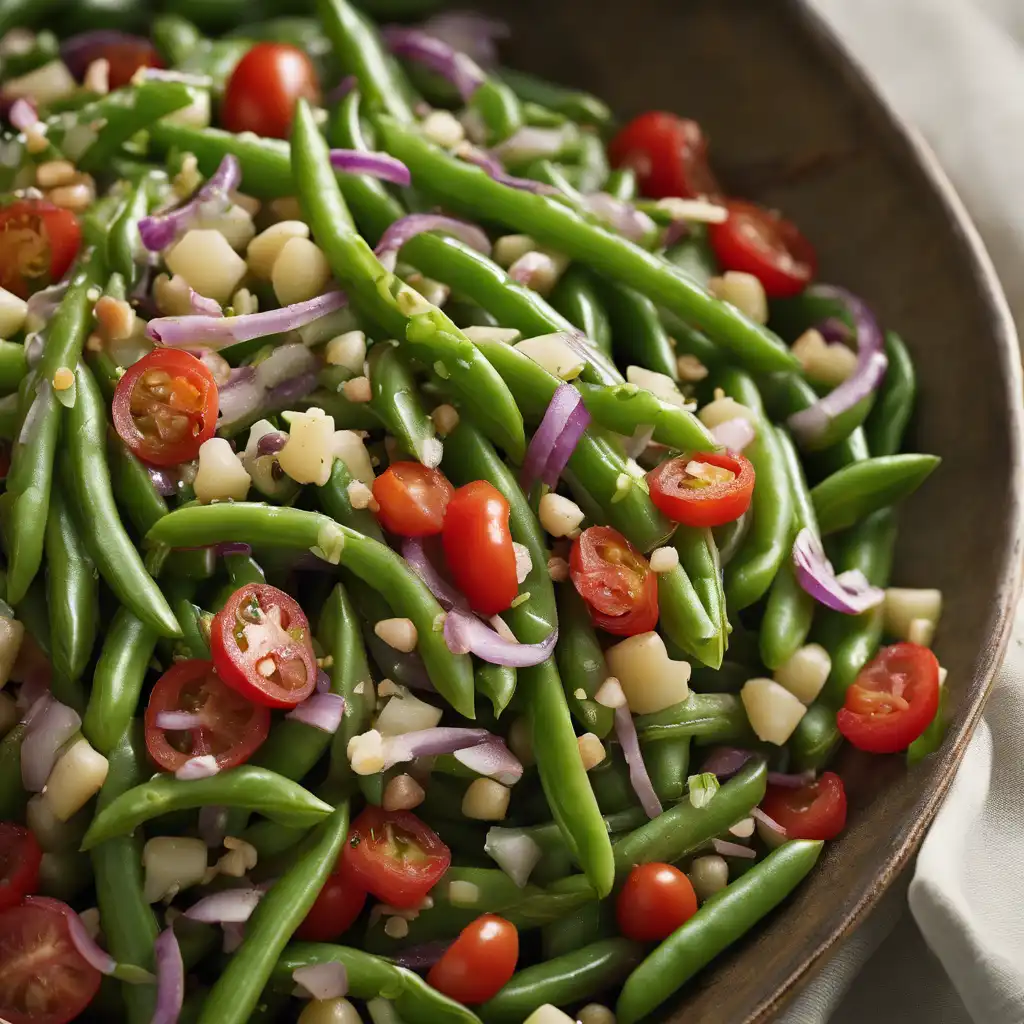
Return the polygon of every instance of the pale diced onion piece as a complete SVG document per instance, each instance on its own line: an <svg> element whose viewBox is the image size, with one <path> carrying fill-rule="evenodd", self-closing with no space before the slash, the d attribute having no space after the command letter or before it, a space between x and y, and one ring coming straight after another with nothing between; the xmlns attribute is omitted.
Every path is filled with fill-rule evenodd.
<svg viewBox="0 0 1024 1024"><path fill-rule="evenodd" d="M214 437L204 442L199 448L199 467L192 485L197 499L204 504L220 500L244 500L248 493L251 479L240 458L225 438Z"/></svg>
<svg viewBox="0 0 1024 1024"><path fill-rule="evenodd" d="M309 239L310 233L309 225L300 220L284 220L274 224L258 235L249 243L246 254L248 266L253 275L263 280L270 280L275 261L287 243L295 238Z"/></svg>
<svg viewBox="0 0 1024 1024"><path fill-rule="evenodd" d="M673 220L683 220L707 223L724 223L728 218L728 210L724 205L701 198L666 197L657 201L656 206L659 210L665 211Z"/></svg>
<svg viewBox="0 0 1024 1024"><path fill-rule="evenodd" d="M199 129L204 129L209 127L211 123L211 103L209 90L203 89L193 89L192 94L192 102L186 106L178 109L165 116L163 120L188 127Z"/></svg>
<svg viewBox="0 0 1024 1024"><path fill-rule="evenodd" d="M216 230L223 235L233 250L239 253L244 251L256 233L251 215L241 205L231 205L225 210L216 214L200 215L195 224L195 228Z"/></svg>
<svg viewBox="0 0 1024 1024"><path fill-rule="evenodd" d="M360 481L368 487L372 489L375 477L371 457L361 435L351 430L339 430L334 433L333 444L334 454L344 462L354 480Z"/></svg>
<svg viewBox="0 0 1024 1024"><path fill-rule="evenodd" d="M532 237L522 234L512 234L499 237L494 243L492 255L495 262L506 269L527 253L536 249L536 243Z"/></svg>
<svg viewBox="0 0 1024 1024"><path fill-rule="evenodd" d="M635 365L628 365L626 372L627 381L650 392L663 401L680 407L686 404L686 400L680 391L675 381L667 375Z"/></svg>
<svg viewBox="0 0 1024 1024"><path fill-rule="evenodd" d="M692 671L688 662L670 660L663 638L656 632L647 632L630 637L608 648L605 653L609 671L618 679L630 708L635 714L646 714L660 711L686 699L689 694L688 682Z"/></svg>
<svg viewBox="0 0 1024 1024"><path fill-rule="evenodd" d="M753 731L761 741L781 746L788 740L806 712L806 708L800 700L774 680L766 678L754 678L746 682L741 691L741 698Z"/></svg>
<svg viewBox="0 0 1024 1024"><path fill-rule="evenodd" d="M172 836L159 836L148 840L143 850L142 860L145 871L144 896L148 903L155 903L166 898L172 898L180 891L202 883L207 871L208 849L203 839Z"/></svg>
<svg viewBox="0 0 1024 1024"><path fill-rule="evenodd" d="M524 339L516 343L514 347L535 361L555 376L566 381L575 379L586 366L586 360L569 345L561 332Z"/></svg>
<svg viewBox="0 0 1024 1024"><path fill-rule="evenodd" d="M884 629L887 633L898 639L917 643L921 641L911 639L911 627L915 620L926 620L932 624L932 634L937 626L942 610L942 593L939 589L890 588L885 591L883 610ZM924 646L928 646L931 640L929 636ZM917 631L920 636L922 627L918 626Z"/></svg>
<svg viewBox="0 0 1024 1024"><path fill-rule="evenodd" d="M336 450L334 420L321 409L314 407L304 412L292 413L289 422L289 439L276 457L283 471L297 483L324 486L329 480Z"/></svg>
<svg viewBox="0 0 1024 1024"><path fill-rule="evenodd" d="M548 492L542 496L539 505L539 520L546 532L555 537L565 537L572 533L581 525L584 519L584 514L580 507L572 500L554 492Z"/></svg>
<svg viewBox="0 0 1024 1024"><path fill-rule="evenodd" d="M9 339L18 333L24 326L28 310L27 301L0 287L0 338Z"/></svg>
<svg viewBox="0 0 1024 1024"><path fill-rule="evenodd" d="M785 662L776 669L773 675L776 681L806 705L810 704L817 698L829 675L831 668L831 659L826 649L819 644L813 643L801 647Z"/></svg>
<svg viewBox="0 0 1024 1024"><path fill-rule="evenodd" d="M448 900L453 906L474 907L479 903L481 895L479 886L472 882L460 880L453 880L448 885Z"/></svg>
<svg viewBox="0 0 1024 1024"><path fill-rule="evenodd" d="M362 374L366 357L367 349L365 332L358 330L352 330L337 336L328 341L324 353L326 362L330 365L337 365L342 366L354 374Z"/></svg>
<svg viewBox="0 0 1024 1024"><path fill-rule="evenodd" d="M490 342L506 344L513 344L521 339L521 331L513 328L495 327L479 325L473 325L462 329L463 333L474 343L481 342L485 343Z"/></svg>
<svg viewBox="0 0 1024 1024"><path fill-rule="evenodd" d="M224 304L228 303L247 272L247 264L233 249L223 234L216 230L206 229L191 229L166 256L166 264L173 274L180 275L198 293Z"/></svg>
<svg viewBox="0 0 1024 1024"><path fill-rule="evenodd" d="M446 437L456 429L460 421L459 413L452 404L444 403L434 408L430 415L438 434L442 437Z"/></svg>
<svg viewBox="0 0 1024 1024"><path fill-rule="evenodd" d="M503 820L507 814L511 793L509 789L494 780L487 778L480 778L473 781L465 792L461 807L464 816L475 820L490 821Z"/></svg>
<svg viewBox="0 0 1024 1024"><path fill-rule="evenodd" d="M707 855L696 858L691 864L687 873L698 899L702 903L726 887L729 879L729 869L727 861L719 855Z"/></svg>
<svg viewBox="0 0 1024 1024"><path fill-rule="evenodd" d="M830 388L834 388L851 376L857 366L857 356L849 347L840 342L828 343L817 329L810 328L791 345L791 352L799 360L807 378Z"/></svg>
<svg viewBox="0 0 1024 1024"><path fill-rule="evenodd" d="M327 288L331 275L330 265L321 249L309 239L293 238L286 242L274 263L271 278L275 294L280 304L286 306L310 300L322 294Z"/></svg>
<svg viewBox="0 0 1024 1024"><path fill-rule="evenodd" d="M64 63L58 58L20 76L4 81L3 90L5 97L10 98L25 97L41 107L68 97L77 92L78 84Z"/></svg>
<svg viewBox="0 0 1024 1024"><path fill-rule="evenodd" d="M106 779L109 767L107 758L95 751L86 739L81 738L71 744L58 759L47 780L43 795L51 811L59 820L66 821L98 793Z"/></svg>
<svg viewBox="0 0 1024 1024"><path fill-rule="evenodd" d="M384 706L374 724L376 729L383 736L395 736L437 727L442 717L442 709L419 699L413 693L405 692L399 695L391 697Z"/></svg>
<svg viewBox="0 0 1024 1024"><path fill-rule="evenodd" d="M217 873L230 877L241 878L256 867L258 860L258 852L253 845L239 838L232 836L226 836L223 843L228 852L219 858L216 867Z"/></svg>
<svg viewBox="0 0 1024 1024"><path fill-rule="evenodd" d="M361 1024L361 1018L355 1007L345 998L339 997L325 1000L312 1000L307 1003L298 1017L298 1024Z"/></svg>
<svg viewBox="0 0 1024 1024"><path fill-rule="evenodd" d="M383 739L379 731L375 729L352 737L349 741L347 748L347 756L354 771L360 775L370 775L379 773L384 768Z"/></svg>
<svg viewBox="0 0 1024 1024"><path fill-rule="evenodd" d="M768 825L758 817L756 825L756 829L758 837L764 845L770 849L776 849L789 839L785 834L780 833Z"/></svg>
<svg viewBox="0 0 1024 1024"><path fill-rule="evenodd" d="M462 124L452 113L446 110L432 110L423 120L420 124L420 131L427 139L437 145L447 149L452 149L465 139L465 131Z"/></svg>
<svg viewBox="0 0 1024 1024"><path fill-rule="evenodd" d="M663 546L652 551L649 560L651 571L657 574L669 573L679 565L679 555L677 549L671 546Z"/></svg>
<svg viewBox="0 0 1024 1024"><path fill-rule="evenodd" d="M599 737L592 733L586 733L578 737L577 741L580 754L585 770L589 771L606 759L606 751Z"/></svg>
<svg viewBox="0 0 1024 1024"><path fill-rule="evenodd" d="M712 277L708 283L708 290L716 298L733 306L755 323L766 324L768 319L768 305L765 290L759 279L752 274L736 271L727 271L720 277Z"/></svg>
<svg viewBox="0 0 1024 1024"><path fill-rule="evenodd" d="M923 618L911 620L908 630L907 639L910 643L925 647L930 647L933 640L936 629L936 625L934 621Z"/></svg>
<svg viewBox="0 0 1024 1024"><path fill-rule="evenodd" d="M727 396L716 398L699 410L698 417L707 429L713 429L718 426L733 419L742 418L748 420L756 429L759 421L756 413L748 407Z"/></svg>
<svg viewBox="0 0 1024 1024"><path fill-rule="evenodd" d="M523 1024L576 1024L574 1019L552 1004L543 1004L526 1018Z"/></svg>
<svg viewBox="0 0 1024 1024"><path fill-rule="evenodd" d="M23 642L25 633L23 624L19 620L0 617L0 687L4 686L9 680Z"/></svg>

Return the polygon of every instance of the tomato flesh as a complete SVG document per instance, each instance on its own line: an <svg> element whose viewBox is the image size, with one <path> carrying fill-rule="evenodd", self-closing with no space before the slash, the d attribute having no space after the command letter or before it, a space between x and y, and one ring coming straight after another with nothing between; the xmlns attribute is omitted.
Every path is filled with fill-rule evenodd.
<svg viewBox="0 0 1024 1024"><path fill-rule="evenodd" d="M664 940L698 911L697 898L689 878L680 870L669 864L653 862L636 866L630 872L616 901L616 916L620 932L627 938L641 942L651 942Z"/></svg>
<svg viewBox="0 0 1024 1024"><path fill-rule="evenodd" d="M456 490L450 499L444 521L442 539L447 563L458 589L466 596L474 610L487 617L498 614L508 608L517 595L519 588L514 547L509 525L510 508L506 499L493 485L485 481L475 481Z"/></svg>
<svg viewBox="0 0 1024 1024"><path fill-rule="evenodd" d="M224 770L246 762L268 736L271 716L267 708L250 702L224 684L209 661L194 659L175 663L155 684L145 712L145 729L147 749L154 764L167 771L175 771L193 757L213 754L220 769ZM200 716L200 724L192 729L166 730L155 723L161 712L183 712Z"/></svg>
<svg viewBox="0 0 1024 1024"><path fill-rule="evenodd" d="M0 913L0 1017L11 1024L68 1024L83 1012L98 991L102 975L79 954L71 940L68 919L70 908L56 900L38 897L32 897Z"/></svg>
<svg viewBox="0 0 1024 1024"><path fill-rule="evenodd" d="M371 804L352 823L343 852L343 866L345 874L353 882L389 905L399 908L413 908L419 906L429 891L440 879L450 865L451 855L449 849L437 835L415 815L407 811L388 812Z"/></svg>
<svg viewBox="0 0 1024 1024"><path fill-rule="evenodd" d="M617 531L609 527L600 526L587 528L574 542L570 554L570 577L576 589L587 604L591 618L596 626L614 635L629 636L653 630L659 620L657 581L646 559Z"/></svg>
<svg viewBox="0 0 1024 1024"><path fill-rule="evenodd" d="M373 494L378 505L377 518L385 529L400 536L421 537L441 534L448 504L455 490L441 471L415 462L395 462L373 481Z"/></svg>
<svg viewBox="0 0 1024 1024"><path fill-rule="evenodd" d="M128 369L117 383L112 405L113 422L118 433L135 455L147 463L159 466L170 466L194 459L203 443L214 435L218 409L218 388L211 371L203 362L188 353L171 349L156 349Z"/></svg>
<svg viewBox="0 0 1024 1024"><path fill-rule="evenodd" d="M840 834L845 827L847 814L847 799L841 778L833 772L824 772L818 780L808 785L797 788L789 788L776 785L769 785L761 805L763 811L786 830L787 837L812 840L831 840Z"/></svg>
<svg viewBox="0 0 1024 1024"><path fill-rule="evenodd" d="M318 895L314 904L296 931L296 936L303 941L330 942L337 940L353 925L364 907L367 897L366 891L347 875L340 863L329 877Z"/></svg>
<svg viewBox="0 0 1024 1024"><path fill-rule="evenodd" d="M29 829L11 822L2 822L0 826L0 910L4 910L19 903L25 896L34 892L38 884L42 851L34 835Z"/></svg>
<svg viewBox="0 0 1024 1024"><path fill-rule="evenodd" d="M293 707L311 695L315 687L318 672L308 621L300 606L287 594L277 588L264 584L248 584L235 592L214 618L211 630L211 651L217 672L226 684L254 703L283 708Z"/></svg>
<svg viewBox="0 0 1024 1024"><path fill-rule="evenodd" d="M0 209L0 286L24 299L40 289L60 280L68 270L81 248L81 228L74 214L43 199L27 199L17 201Z"/></svg>
<svg viewBox="0 0 1024 1024"><path fill-rule="evenodd" d="M427 980L429 985L458 1002L469 1006L482 1004L496 995L515 973L519 951L519 936L515 925L495 914L485 914L466 926L455 941L428 973Z"/></svg>
<svg viewBox="0 0 1024 1024"><path fill-rule="evenodd" d="M234 69L227 84L220 114L222 126L233 133L249 131L265 137L286 138L289 133L297 101L302 97L315 106L321 101L316 72L308 56L301 50L289 44L262 42L252 47Z"/></svg>
<svg viewBox="0 0 1024 1024"><path fill-rule="evenodd" d="M847 692L844 706L837 714L836 723L843 736L858 749L874 753L894 753L905 749L923 733L938 712L940 693L938 660L930 649L911 643L900 643L883 649L861 672Z"/></svg>
<svg viewBox="0 0 1024 1024"><path fill-rule="evenodd" d="M738 271L751 274L759 279L769 298L787 298L799 294L814 280L817 268L817 257L813 246L794 224L772 211L749 202L728 201L729 216L723 223L708 225L708 237L721 268L726 271Z"/></svg>
<svg viewBox="0 0 1024 1024"><path fill-rule="evenodd" d="M650 111L635 118L620 130L609 146L609 155L613 166L630 168L635 171L641 193L652 198L678 197L691 198L703 197L718 198L722 191L708 163L706 138L697 122L664 112Z"/></svg>
<svg viewBox="0 0 1024 1024"><path fill-rule="evenodd" d="M672 520L691 527L715 527L734 521L746 512L751 503L755 482L755 472L751 463L741 454L734 452L713 453L701 452L666 460L650 472L647 477L651 498L656 507ZM692 475L687 469L695 463L712 469L703 471L707 478ZM715 468L731 475L729 479L715 480Z"/></svg>

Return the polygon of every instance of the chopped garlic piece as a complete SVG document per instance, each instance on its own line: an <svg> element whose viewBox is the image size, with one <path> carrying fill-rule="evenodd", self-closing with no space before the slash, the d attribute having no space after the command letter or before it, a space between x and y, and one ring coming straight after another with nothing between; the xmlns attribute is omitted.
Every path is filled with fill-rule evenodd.
<svg viewBox="0 0 1024 1024"><path fill-rule="evenodd" d="M375 634L383 641L391 647L404 653L411 653L416 647L418 640L417 628L410 618L396 617L376 622L374 629Z"/></svg>
<svg viewBox="0 0 1024 1024"><path fill-rule="evenodd" d="M438 406L432 411L431 416L437 431L442 437L446 437L455 430L460 421L459 412L451 405L446 403Z"/></svg>
<svg viewBox="0 0 1024 1024"><path fill-rule="evenodd" d="M342 366L354 374L362 374L367 352L366 337L363 331L357 330L352 330L337 336L328 341L325 348L325 359L328 364Z"/></svg>
<svg viewBox="0 0 1024 1024"><path fill-rule="evenodd" d="M581 758L587 772L603 761L606 757L606 750L600 739L594 733L586 733L578 737L578 746Z"/></svg>
<svg viewBox="0 0 1024 1024"><path fill-rule="evenodd" d="M857 355L848 347L841 342L827 343L819 331L811 327L791 345L791 352L800 362L808 379L834 389L854 373L857 363Z"/></svg>
<svg viewBox="0 0 1024 1024"><path fill-rule="evenodd" d="M713 429L718 426L733 419L742 418L748 420L756 429L759 424L759 418L753 410L729 397L716 394L715 399L702 408L698 413L698 417L707 429Z"/></svg>
<svg viewBox="0 0 1024 1024"><path fill-rule="evenodd" d="M347 755L353 770L359 775L370 775L379 773L384 768L383 741L381 733L374 729L352 737L349 741L347 748Z"/></svg>
<svg viewBox="0 0 1024 1024"><path fill-rule="evenodd" d="M511 793L509 789L492 779L480 778L473 781L465 792L461 807L464 816L475 820L492 821L503 820L507 814Z"/></svg>
<svg viewBox="0 0 1024 1024"><path fill-rule="evenodd" d="M370 508L375 512L379 507L373 496L372 490L364 483L360 480L352 480L347 488L347 492L350 503L354 509L361 510Z"/></svg>
<svg viewBox="0 0 1024 1024"><path fill-rule="evenodd" d="M516 343L514 347L535 361L555 376L566 381L575 379L583 371L587 361L570 346L564 333L554 333L525 339Z"/></svg>
<svg viewBox="0 0 1024 1024"><path fill-rule="evenodd" d="M602 683L595 693L595 701L603 706L611 708L617 708L626 704L626 696L618 679L613 676L609 676Z"/></svg>
<svg viewBox="0 0 1024 1024"><path fill-rule="evenodd" d="M628 365L626 373L627 381L650 392L663 401L681 407L686 406L686 399L679 390L675 381L667 375L634 365Z"/></svg>
<svg viewBox="0 0 1024 1024"><path fill-rule="evenodd" d="M651 570L657 574L662 574L670 572L679 565L679 555L677 549L671 546L664 546L655 549L651 554L649 561Z"/></svg>
<svg viewBox="0 0 1024 1024"><path fill-rule="evenodd" d="M585 517L583 512L577 504L568 498L553 492L543 494L539 504L539 519L542 526L550 535L557 537L565 537L582 524Z"/></svg>
<svg viewBox="0 0 1024 1024"><path fill-rule="evenodd" d="M341 390L346 399L351 403L364 404L370 402L372 398L372 390L369 378L363 374L342 383Z"/></svg>
<svg viewBox="0 0 1024 1024"><path fill-rule="evenodd" d="M167 254L166 263L172 274L180 275L199 294L225 304L238 288L248 268L245 262L234 250L220 231L209 229L191 229Z"/></svg>
<svg viewBox="0 0 1024 1024"><path fill-rule="evenodd" d="M463 333L474 343L480 342L484 343L491 342L503 344L513 344L522 338L521 332L513 328L508 328L475 325L463 328Z"/></svg>
<svg viewBox="0 0 1024 1024"><path fill-rule="evenodd" d="M465 130L457 118L450 112L446 110L432 110L423 120L420 125L420 131L429 141L446 149L452 149L465 139Z"/></svg>
<svg viewBox="0 0 1024 1024"><path fill-rule="evenodd" d="M253 275L263 280L270 280L275 263L285 246L295 238L308 239L310 235L309 225L300 220L283 220L272 225L249 242L246 253L248 266Z"/></svg>
<svg viewBox="0 0 1024 1024"><path fill-rule="evenodd" d="M720 277L712 277L708 283L708 290L716 298L732 305L751 320L759 324L767 324L768 316L767 297L763 286L758 278L751 274L735 271L727 271Z"/></svg>

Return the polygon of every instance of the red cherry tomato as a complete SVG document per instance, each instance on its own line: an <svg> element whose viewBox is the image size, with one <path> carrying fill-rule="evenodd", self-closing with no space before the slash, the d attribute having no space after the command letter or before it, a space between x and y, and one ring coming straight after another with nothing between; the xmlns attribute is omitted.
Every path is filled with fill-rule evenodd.
<svg viewBox="0 0 1024 1024"><path fill-rule="evenodd" d="M373 495L379 506L377 517L383 527L393 533L408 537L421 537L441 534L447 506L455 490L441 471L415 462L395 462L373 481Z"/></svg>
<svg viewBox="0 0 1024 1024"><path fill-rule="evenodd" d="M98 991L102 975L80 955L71 940L68 920L69 908L58 900L41 897L29 897L21 903L0 913L0 1018L11 1024L65 1024L79 1017Z"/></svg>
<svg viewBox="0 0 1024 1024"><path fill-rule="evenodd" d="M281 590L265 584L248 584L235 592L214 618L211 630L211 651L216 670L225 683L253 702L271 707L291 708L311 695L316 684L317 667L308 620L297 602Z"/></svg>
<svg viewBox="0 0 1024 1024"><path fill-rule="evenodd" d="M318 895L314 904L296 931L296 936L303 941L320 942L333 942L345 933L358 918L366 902L367 892L348 876L340 863L329 877Z"/></svg>
<svg viewBox="0 0 1024 1024"><path fill-rule="evenodd" d="M682 871L668 864L655 862L638 865L632 869L617 899L616 916L620 932L627 938L641 942L653 942L665 939L695 914L698 908L696 895L689 879Z"/></svg>
<svg viewBox="0 0 1024 1024"><path fill-rule="evenodd" d="M25 827L9 822L2 822L0 826L0 910L4 910L20 902L23 898L37 890L42 851L33 833Z"/></svg>
<svg viewBox="0 0 1024 1024"><path fill-rule="evenodd" d="M253 46L236 66L229 79L220 112L222 126L233 133L249 131L265 137L286 138L289 133L296 103L301 97L316 105L320 102L320 92L315 69L308 56L296 47L282 43L262 42Z"/></svg>
<svg viewBox="0 0 1024 1024"><path fill-rule="evenodd" d="M35 291L59 280L70 267L81 247L81 229L74 214L43 199L27 199L17 201L0 209L0 286L26 300Z"/></svg>
<svg viewBox="0 0 1024 1024"><path fill-rule="evenodd" d="M518 594L518 585L515 554L509 524L510 508L506 499L493 485L485 481L475 481L456 490L449 502L443 525L442 540L447 563L456 584L476 611L488 617L506 610Z"/></svg>
<svg viewBox="0 0 1024 1024"><path fill-rule="evenodd" d="M817 257L814 248L796 226L773 211L746 201L728 201L729 217L724 223L708 225L708 237L721 268L726 271L742 271L759 278L769 298L787 298L799 294L814 280L817 268Z"/></svg>
<svg viewBox="0 0 1024 1024"><path fill-rule="evenodd" d="M195 659L175 663L155 684L145 712L146 747L155 764L167 771L175 771L192 757L213 754L221 770L243 764L267 738L270 724L270 714L267 708L250 702L224 684L209 661ZM183 712L198 715L202 723L191 729L164 729L155 722L160 712Z"/></svg>
<svg viewBox="0 0 1024 1024"><path fill-rule="evenodd" d="M609 527L589 527L574 541L570 555L570 577L576 589L587 604L592 621L600 628L615 635L629 636L654 630L658 620L658 604L657 581L646 559L617 531Z"/></svg>
<svg viewBox="0 0 1024 1024"><path fill-rule="evenodd" d="M118 381L112 404L113 422L118 434L139 459L157 466L170 466L194 459L203 443L214 435L218 410L218 388L210 369L197 358L183 351L161 348L153 351L131 366Z"/></svg>
<svg viewBox="0 0 1024 1024"><path fill-rule="evenodd" d="M614 167L630 167L636 172L640 193L653 198L678 197L691 198L720 196L722 191L708 163L707 155L708 143L698 123L666 112L652 111L638 116L621 129L609 145L609 156Z"/></svg>
<svg viewBox="0 0 1024 1024"><path fill-rule="evenodd" d="M516 926L496 914L484 914L465 927L455 941L428 973L427 983L450 998L468 1006L481 1004L492 998L512 978L517 964L519 951L519 938Z"/></svg>
<svg viewBox="0 0 1024 1024"><path fill-rule="evenodd" d="M712 527L735 521L749 509L755 483L755 472L753 466L742 454L734 452L710 453L701 452L666 460L650 472L647 477L651 499L657 508L674 521L692 527ZM725 470L732 474L732 478L718 482L703 479L689 474L686 469L693 461Z"/></svg>
<svg viewBox="0 0 1024 1024"><path fill-rule="evenodd" d="M874 753L893 753L905 749L924 732L938 711L940 693L938 660L930 649L911 643L901 643L883 649L861 672L847 692L844 706L837 714L836 723L842 735L858 749Z"/></svg>
<svg viewBox="0 0 1024 1024"><path fill-rule="evenodd" d="M405 811L388 812L370 804L352 823L343 852L343 872L353 882L389 905L399 908L416 908L449 867L452 856L447 846L430 828L411 812Z"/></svg>
<svg viewBox="0 0 1024 1024"><path fill-rule="evenodd" d="M845 827L847 812L847 801L841 777L832 772L824 772L816 782L799 788L789 788L770 784L761 805L763 811L785 829L788 837L812 840L830 840L840 834Z"/></svg>
<svg viewBox="0 0 1024 1024"><path fill-rule="evenodd" d="M96 36L82 48L68 58L68 67L79 81L83 79L88 68L95 60L104 59L109 63L108 82L110 90L127 86L140 67L164 68L165 65L156 49L148 40L124 33L104 32ZM84 43L86 37L80 37Z"/></svg>

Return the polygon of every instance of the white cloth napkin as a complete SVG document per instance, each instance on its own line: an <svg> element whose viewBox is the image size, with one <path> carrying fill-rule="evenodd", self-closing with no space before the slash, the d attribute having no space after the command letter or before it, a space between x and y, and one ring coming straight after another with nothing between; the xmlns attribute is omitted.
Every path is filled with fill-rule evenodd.
<svg viewBox="0 0 1024 1024"><path fill-rule="evenodd" d="M1024 1024L1024 708L1024 608L1022 604L1005 664L999 671L987 709L950 792L925 841L915 865L781 1018L782 1024ZM1024 338L1024 0L811 0L870 74L896 110L920 129L939 157L978 226L999 271L1020 332Z"/></svg>

